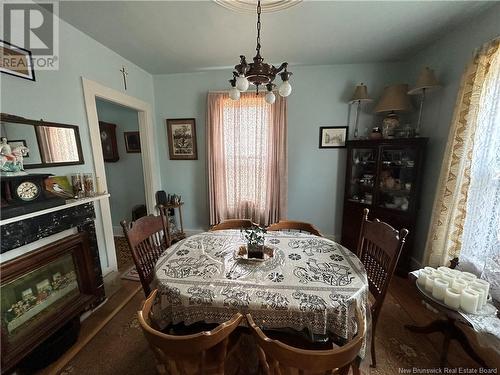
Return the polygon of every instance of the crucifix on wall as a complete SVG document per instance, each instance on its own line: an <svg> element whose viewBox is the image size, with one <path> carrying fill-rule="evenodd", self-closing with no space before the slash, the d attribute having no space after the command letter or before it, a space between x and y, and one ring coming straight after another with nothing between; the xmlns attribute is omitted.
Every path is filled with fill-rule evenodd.
<svg viewBox="0 0 500 375"><path fill-rule="evenodd" d="M122 73L123 77L124 89L127 90L127 80L128 72L126 70L125 66L122 66L122 69L119 71Z"/></svg>

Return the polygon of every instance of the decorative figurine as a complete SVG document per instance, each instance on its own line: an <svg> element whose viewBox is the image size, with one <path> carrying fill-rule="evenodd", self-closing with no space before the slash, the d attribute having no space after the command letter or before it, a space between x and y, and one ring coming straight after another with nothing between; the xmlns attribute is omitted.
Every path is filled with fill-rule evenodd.
<svg viewBox="0 0 500 375"><path fill-rule="evenodd" d="M24 146L18 146L13 149L10 146L6 137L1 137L0 142L0 170L6 174L12 175L15 174L25 174L23 164L23 157L29 153L29 149Z"/></svg>

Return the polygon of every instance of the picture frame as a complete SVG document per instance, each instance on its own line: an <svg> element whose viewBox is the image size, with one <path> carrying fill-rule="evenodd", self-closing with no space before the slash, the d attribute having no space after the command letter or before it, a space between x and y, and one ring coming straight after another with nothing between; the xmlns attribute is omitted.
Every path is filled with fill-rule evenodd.
<svg viewBox="0 0 500 375"><path fill-rule="evenodd" d="M101 140L102 150L104 162L118 162L119 158L116 135L116 124L99 121L100 136Z"/></svg>
<svg viewBox="0 0 500 375"><path fill-rule="evenodd" d="M196 127L196 123L194 118L186 118L182 119L166 119L169 154L170 160L198 160L197 150Z"/></svg>
<svg viewBox="0 0 500 375"><path fill-rule="evenodd" d="M8 143L11 147L13 149L19 146L22 146L27 147L27 143L26 140L8 140ZM29 158L29 152L23 156L24 159Z"/></svg>
<svg viewBox="0 0 500 375"><path fill-rule="evenodd" d="M138 131L126 131L128 132L124 132L124 135L126 150L127 153L141 153L140 132Z"/></svg>
<svg viewBox="0 0 500 375"><path fill-rule="evenodd" d="M28 80L35 81L35 74L33 64L32 54L30 50L17 46L5 41L0 40L0 72ZM11 69L12 66L20 67L17 69ZM7 61L9 66L4 66Z"/></svg>
<svg viewBox="0 0 500 375"><path fill-rule="evenodd" d="M348 139L348 126L321 126L319 134L319 149L346 148L346 142Z"/></svg>

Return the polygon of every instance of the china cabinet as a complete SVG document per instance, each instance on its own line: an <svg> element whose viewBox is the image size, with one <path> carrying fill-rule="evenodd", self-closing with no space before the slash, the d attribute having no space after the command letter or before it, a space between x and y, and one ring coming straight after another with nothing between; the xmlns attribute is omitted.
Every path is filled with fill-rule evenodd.
<svg viewBox="0 0 500 375"><path fill-rule="evenodd" d="M419 206L419 195L421 182L423 160L427 138L412 138L369 140L353 140L347 142L347 159L342 232L342 244L353 251L358 247L359 231L363 209L369 208L371 218L377 218L388 223L399 230L404 227L410 231L396 270L398 274L405 276L409 270L409 262L414 246L414 240L416 217Z"/></svg>

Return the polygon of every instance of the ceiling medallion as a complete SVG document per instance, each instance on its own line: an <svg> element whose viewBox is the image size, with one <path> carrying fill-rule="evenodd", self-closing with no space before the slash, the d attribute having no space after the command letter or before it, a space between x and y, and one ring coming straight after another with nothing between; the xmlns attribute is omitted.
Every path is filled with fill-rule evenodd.
<svg viewBox="0 0 500 375"><path fill-rule="evenodd" d="M260 53L261 46L260 41L261 19L261 1L259 0L257 4L257 44L256 49L257 53L252 63L247 63L245 55L240 55L240 64L236 65L233 74L233 78L229 81L232 87L229 92L230 99L239 100L241 92L245 92L248 88L250 83L256 86L257 96L259 93L259 86L264 85L268 89L265 98L267 103L272 104L275 102L275 94L272 92L276 85L273 82L278 73L283 81L280 85L278 91L281 97L285 97L289 96L292 90L289 80L292 73L287 71L288 63L284 62L278 67L265 63Z"/></svg>
<svg viewBox="0 0 500 375"><path fill-rule="evenodd" d="M255 13L255 7L257 2L254 0L213 0L214 2L223 7L230 10L242 13ZM298 4L303 0L263 0L261 5L262 9L262 13L269 13L278 11L286 9Z"/></svg>

